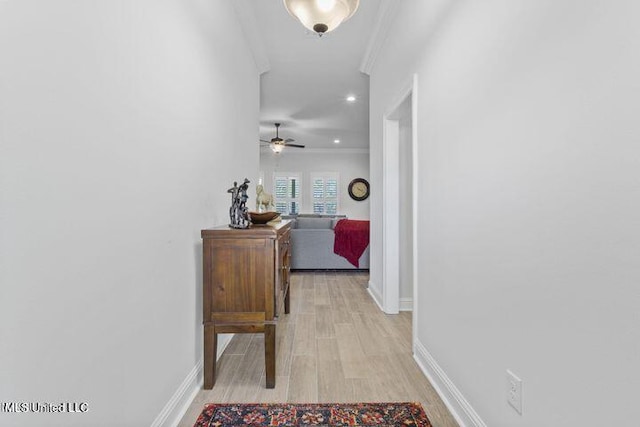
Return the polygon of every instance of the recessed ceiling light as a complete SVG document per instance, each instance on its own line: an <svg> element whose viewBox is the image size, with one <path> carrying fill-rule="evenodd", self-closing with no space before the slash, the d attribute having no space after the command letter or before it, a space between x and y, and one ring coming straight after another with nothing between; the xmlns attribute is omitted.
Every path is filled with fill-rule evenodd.
<svg viewBox="0 0 640 427"><path fill-rule="evenodd" d="M354 102L356 101L356 97L354 95L350 95L346 97L346 101L350 102Z"/></svg>
<svg viewBox="0 0 640 427"><path fill-rule="evenodd" d="M340 143L340 139L335 139L334 142L335 143L337 144Z"/></svg>

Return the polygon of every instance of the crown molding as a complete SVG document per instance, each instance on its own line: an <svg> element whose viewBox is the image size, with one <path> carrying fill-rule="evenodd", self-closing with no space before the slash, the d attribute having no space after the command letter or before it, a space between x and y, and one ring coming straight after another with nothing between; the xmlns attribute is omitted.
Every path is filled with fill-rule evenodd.
<svg viewBox="0 0 640 427"><path fill-rule="evenodd" d="M335 155L346 154L369 154L370 151L369 148L318 148L292 149L285 148L280 155L295 154L302 154L306 155L311 154L331 154ZM267 146L262 146L260 150L262 154L263 153L273 153L271 149Z"/></svg>
<svg viewBox="0 0 640 427"><path fill-rule="evenodd" d="M257 70L260 75L270 70L270 63L261 37L258 31L258 27L254 11L248 0L233 0L232 2L243 33L251 51Z"/></svg>
<svg viewBox="0 0 640 427"><path fill-rule="evenodd" d="M378 55L382 48L388 36L390 26L401 1L393 0L381 0L371 37L367 47L359 69L364 74L370 75Z"/></svg>

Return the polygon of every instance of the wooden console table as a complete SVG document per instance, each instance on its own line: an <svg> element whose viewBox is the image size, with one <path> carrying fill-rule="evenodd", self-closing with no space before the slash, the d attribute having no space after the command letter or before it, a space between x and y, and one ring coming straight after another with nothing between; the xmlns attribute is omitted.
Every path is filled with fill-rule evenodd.
<svg viewBox="0 0 640 427"><path fill-rule="evenodd" d="M285 314L289 313L290 232L291 222L287 220L271 225L253 225L248 229L230 229L228 225L200 231L203 241L203 313L204 335L204 389L212 389L215 382L215 373L218 333L265 333L266 388L274 388L276 375L276 356L275 351L277 319L283 309Z"/></svg>

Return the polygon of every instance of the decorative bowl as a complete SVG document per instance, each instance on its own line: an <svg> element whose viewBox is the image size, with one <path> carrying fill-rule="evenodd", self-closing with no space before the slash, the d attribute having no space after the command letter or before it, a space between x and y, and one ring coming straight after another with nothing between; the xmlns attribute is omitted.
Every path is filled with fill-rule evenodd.
<svg viewBox="0 0 640 427"><path fill-rule="evenodd" d="M249 215L250 219L253 224L265 224L277 218L281 214L277 212L251 212L250 210Z"/></svg>

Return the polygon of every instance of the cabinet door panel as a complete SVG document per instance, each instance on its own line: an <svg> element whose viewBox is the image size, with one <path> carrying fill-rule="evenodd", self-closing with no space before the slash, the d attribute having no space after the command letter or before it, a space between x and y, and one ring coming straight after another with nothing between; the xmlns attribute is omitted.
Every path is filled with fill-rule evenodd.
<svg viewBox="0 0 640 427"><path fill-rule="evenodd" d="M266 303L271 296L266 285L273 276L273 252L268 241L261 239L227 240L220 239L213 242L211 254L214 260L212 270L212 284L213 288L211 305L214 312L264 312Z"/></svg>
<svg viewBox="0 0 640 427"><path fill-rule="evenodd" d="M289 282L289 269L290 247L290 233L287 231L281 235L278 241L276 257L277 261L276 266L276 279L275 283L276 295L276 316L283 313L285 292Z"/></svg>

